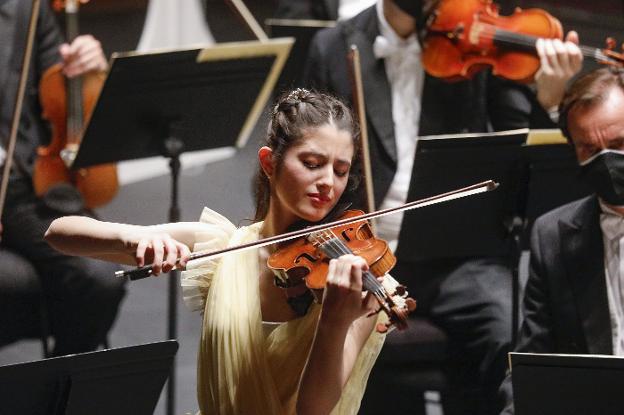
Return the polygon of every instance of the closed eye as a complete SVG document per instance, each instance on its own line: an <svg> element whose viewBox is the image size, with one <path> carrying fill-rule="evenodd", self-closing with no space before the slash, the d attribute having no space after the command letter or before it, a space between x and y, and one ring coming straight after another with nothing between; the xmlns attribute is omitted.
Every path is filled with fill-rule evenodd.
<svg viewBox="0 0 624 415"><path fill-rule="evenodd" d="M304 166L310 169L316 169L320 167L320 164L316 162L306 161L304 160L303 162Z"/></svg>
<svg viewBox="0 0 624 415"><path fill-rule="evenodd" d="M347 170L342 171L338 170L335 170L335 174L339 177L345 177L349 172L348 168Z"/></svg>

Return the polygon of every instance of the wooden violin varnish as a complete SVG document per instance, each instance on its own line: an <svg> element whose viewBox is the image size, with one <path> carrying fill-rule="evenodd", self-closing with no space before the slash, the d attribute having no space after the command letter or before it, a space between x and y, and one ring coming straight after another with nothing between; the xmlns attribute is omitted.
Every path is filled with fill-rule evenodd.
<svg viewBox="0 0 624 415"><path fill-rule="evenodd" d="M59 63L49 68L43 75L40 82L40 100L43 111L43 116L51 125L52 137L48 146L38 147L33 174L33 184L37 195L42 196L52 187L60 183L72 183L82 195L87 208L99 207L111 201L118 191L117 169L115 164L105 164L74 170L70 169L78 151L86 123L94 107L106 75L101 72L90 72L80 77L68 78L63 73L63 65ZM69 44L79 35L78 22L79 0L55 1L55 8L64 8L66 19L66 37Z"/></svg>

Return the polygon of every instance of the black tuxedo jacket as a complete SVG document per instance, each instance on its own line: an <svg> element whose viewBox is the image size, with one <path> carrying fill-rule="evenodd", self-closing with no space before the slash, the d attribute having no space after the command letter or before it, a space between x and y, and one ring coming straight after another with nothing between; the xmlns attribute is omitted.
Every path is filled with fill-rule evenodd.
<svg viewBox="0 0 624 415"><path fill-rule="evenodd" d="M47 1L42 1L29 71L15 152L16 165L20 173L29 175L37 146L48 142L50 136L46 126L42 121L38 93L39 80L46 69L61 60L58 49L63 39ZM25 45L32 2L17 0L0 0L0 137L8 137L12 118Z"/></svg>
<svg viewBox="0 0 624 415"><path fill-rule="evenodd" d="M602 354L612 354L612 340L604 268L604 249L599 221L600 209L597 197L591 196L563 206L542 216L536 221L532 232L530 276L526 288L523 306L524 316L516 351L541 353ZM509 373L500 389L506 404L505 414L513 414L511 380Z"/></svg>
<svg viewBox="0 0 624 415"><path fill-rule="evenodd" d="M372 6L353 18L338 24L335 28L325 29L316 34L311 45L306 70L305 79L308 86L335 94L350 102L352 95L346 59L349 46L354 44L359 48L366 106L371 158L375 174L373 179L375 191L375 199L379 204L384 199L396 170L397 160L395 137L392 115L392 104L391 91L385 70L384 60L375 58L373 51L373 43L379 32L376 8ZM547 117L542 110L534 111L534 97L527 87L494 77L486 72L481 72L473 80L450 83L426 75L422 98L422 107L419 135L471 132L479 132L529 127L529 122L548 124Z"/></svg>
<svg viewBox="0 0 624 415"><path fill-rule="evenodd" d="M276 18L291 19L335 20L339 19L338 18L339 0L280 0L275 15Z"/></svg>

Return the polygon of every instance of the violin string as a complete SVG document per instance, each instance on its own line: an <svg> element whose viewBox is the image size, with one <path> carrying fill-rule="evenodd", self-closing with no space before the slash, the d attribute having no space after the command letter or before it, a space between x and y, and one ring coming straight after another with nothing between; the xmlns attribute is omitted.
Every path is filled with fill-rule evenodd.
<svg viewBox="0 0 624 415"><path fill-rule="evenodd" d="M499 41L511 45L535 48L534 47L538 37L530 35L512 32L496 28L496 27L492 25L484 24L484 28L492 30L487 30L479 36L483 39ZM613 61L613 59L604 53L601 49L589 46L579 45L579 48L584 57L592 58L601 61Z"/></svg>
<svg viewBox="0 0 624 415"><path fill-rule="evenodd" d="M326 250L326 254L333 258L337 258L343 255L353 254L351 249L329 229L321 231L317 235L319 238L322 242L322 249ZM369 271L363 272L363 282L368 283L368 289L378 296L383 296L385 293L383 287Z"/></svg>
<svg viewBox="0 0 624 415"><path fill-rule="evenodd" d="M364 283L368 283L368 287L367 287L370 291L377 292L381 295L383 295L383 287L370 271L365 271L362 276ZM349 254L353 254L353 252L342 240L337 237L330 231L333 237L330 241L331 244L335 246L335 250L339 252L343 255Z"/></svg>

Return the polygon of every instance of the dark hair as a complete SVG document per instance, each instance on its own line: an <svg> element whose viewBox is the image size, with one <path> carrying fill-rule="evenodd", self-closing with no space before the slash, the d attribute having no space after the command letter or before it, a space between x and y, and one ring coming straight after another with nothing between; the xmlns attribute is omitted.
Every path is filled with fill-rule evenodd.
<svg viewBox="0 0 624 415"><path fill-rule="evenodd" d="M624 69L613 67L602 67L602 68L592 71L580 77L571 84L564 96L559 107L559 126L564 136L572 143L568 127L568 117L571 110L579 106L586 107L592 106L606 99L612 87L619 87L624 93Z"/></svg>
<svg viewBox="0 0 624 415"><path fill-rule="evenodd" d="M271 112L265 145L273 150L273 159L278 170L280 166L284 155L289 148L300 141L310 129L317 128L330 123L339 130L347 131L351 135L354 146L354 154L347 187L341 198L341 201L350 200L359 182L359 130L349 108L339 99L330 95L299 88L279 96ZM254 194L255 192L256 211L254 221L260 221L265 217L268 211L270 198L270 185L268 179L260 167L256 175Z"/></svg>

